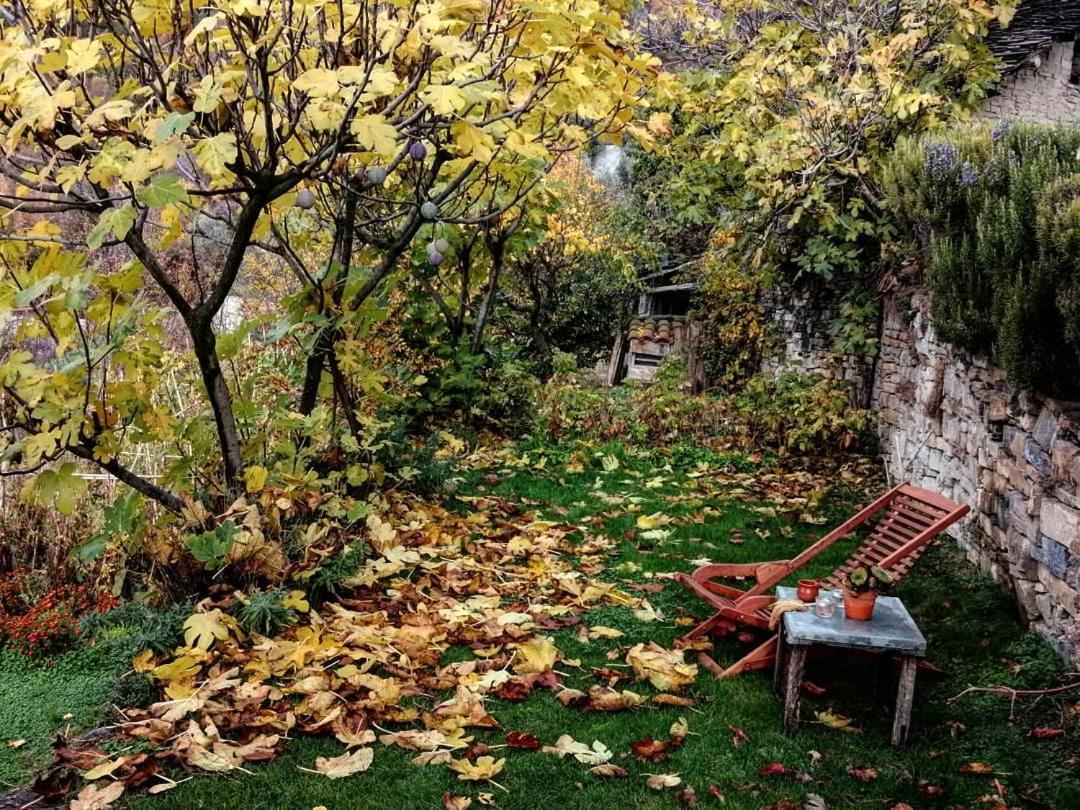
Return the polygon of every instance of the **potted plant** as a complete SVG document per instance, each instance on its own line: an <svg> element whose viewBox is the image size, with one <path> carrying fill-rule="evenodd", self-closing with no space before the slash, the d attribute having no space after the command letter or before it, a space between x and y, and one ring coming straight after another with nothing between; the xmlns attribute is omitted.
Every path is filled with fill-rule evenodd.
<svg viewBox="0 0 1080 810"><path fill-rule="evenodd" d="M888 591L893 583L891 575L881 567L860 565L854 568L849 572L844 582L844 602L845 616L851 620L867 621L871 619L878 594Z"/></svg>

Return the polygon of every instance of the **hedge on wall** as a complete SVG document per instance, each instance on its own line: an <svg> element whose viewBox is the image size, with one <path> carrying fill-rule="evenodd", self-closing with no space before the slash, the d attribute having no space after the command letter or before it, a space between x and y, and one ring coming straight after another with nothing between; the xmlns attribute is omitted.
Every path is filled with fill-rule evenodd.
<svg viewBox="0 0 1080 810"><path fill-rule="evenodd" d="M971 351L991 354L1015 384L1051 395L1076 398L1080 391L1080 128L1008 123L961 128L942 135L902 139L884 165L882 180L885 204L898 225L902 236L919 247L933 298L932 319L940 336Z"/></svg>

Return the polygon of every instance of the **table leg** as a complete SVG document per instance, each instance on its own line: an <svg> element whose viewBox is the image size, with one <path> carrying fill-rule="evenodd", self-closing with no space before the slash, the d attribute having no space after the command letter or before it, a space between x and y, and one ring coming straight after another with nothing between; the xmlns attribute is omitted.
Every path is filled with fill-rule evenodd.
<svg viewBox="0 0 1080 810"><path fill-rule="evenodd" d="M790 645L784 675L784 732L790 735L794 734L798 727L801 701L801 687L807 651L806 645Z"/></svg>
<svg viewBox="0 0 1080 810"><path fill-rule="evenodd" d="M782 622L778 630L778 639L776 655L774 666L774 693L781 694L784 686L784 677L789 647L786 643L783 630Z"/></svg>
<svg viewBox="0 0 1080 810"><path fill-rule="evenodd" d="M891 742L893 746L902 746L906 740L910 725L917 670L917 658L910 656L904 656L901 660L901 667Z"/></svg>

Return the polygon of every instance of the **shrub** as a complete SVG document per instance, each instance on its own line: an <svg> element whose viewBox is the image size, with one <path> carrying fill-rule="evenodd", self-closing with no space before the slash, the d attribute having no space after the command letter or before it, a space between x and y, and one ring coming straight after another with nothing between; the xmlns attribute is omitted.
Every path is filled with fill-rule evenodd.
<svg viewBox="0 0 1080 810"><path fill-rule="evenodd" d="M297 616L296 612L285 605L286 591L280 587L245 596L237 601L235 613L242 627L249 632L270 636L282 627L295 623Z"/></svg>
<svg viewBox="0 0 1080 810"><path fill-rule="evenodd" d="M857 445L868 424L868 412L851 407L850 385L819 375L789 372L778 376L763 373L748 380L743 390L732 398L737 423L747 444L799 452L847 450Z"/></svg>
<svg viewBox="0 0 1080 810"><path fill-rule="evenodd" d="M78 619L82 615L109 610L116 605L116 600L109 593L78 584L44 588L40 579L25 569L20 569L0 582L0 642L6 641L11 648L30 657L53 655L71 647L80 635Z"/></svg>
<svg viewBox="0 0 1080 810"><path fill-rule="evenodd" d="M921 249L933 298L932 319L940 336L968 350L991 354L1013 383L1063 397L1080 395L1080 173L1080 128L1020 124L964 128L947 134L902 140L887 161L882 175L886 203L900 225L901 234Z"/></svg>
<svg viewBox="0 0 1080 810"><path fill-rule="evenodd" d="M142 601L132 600L101 613L90 613L80 620L80 632L86 637L99 639L122 637L129 640L135 651L151 649L160 654L168 653L181 643L183 622L190 616L193 607L188 603L179 603L164 610L158 610Z"/></svg>
<svg viewBox="0 0 1080 810"><path fill-rule="evenodd" d="M677 358L670 358L661 365L654 384L605 389L575 373L560 372L543 386L540 397L538 430L550 438L574 437L603 441L617 437L654 442L692 441L702 445L739 446L756 450L765 449L800 453L845 451L860 443L868 423L867 411L852 408L850 384L815 374L759 374L746 380L741 391L731 394L692 394L687 390L685 365Z"/></svg>

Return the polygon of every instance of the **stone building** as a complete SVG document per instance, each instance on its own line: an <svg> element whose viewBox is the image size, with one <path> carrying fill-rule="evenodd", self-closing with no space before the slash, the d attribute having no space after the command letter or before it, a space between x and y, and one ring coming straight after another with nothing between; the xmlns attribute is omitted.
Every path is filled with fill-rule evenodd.
<svg viewBox="0 0 1080 810"><path fill-rule="evenodd" d="M1015 119L1044 123L1060 123L1080 120L1080 48L1077 44L1077 35L1080 30L1080 0L1024 0L1009 26L1005 28L995 27L987 38L987 43L999 61L1002 80L984 106L984 116L993 119Z"/></svg>

